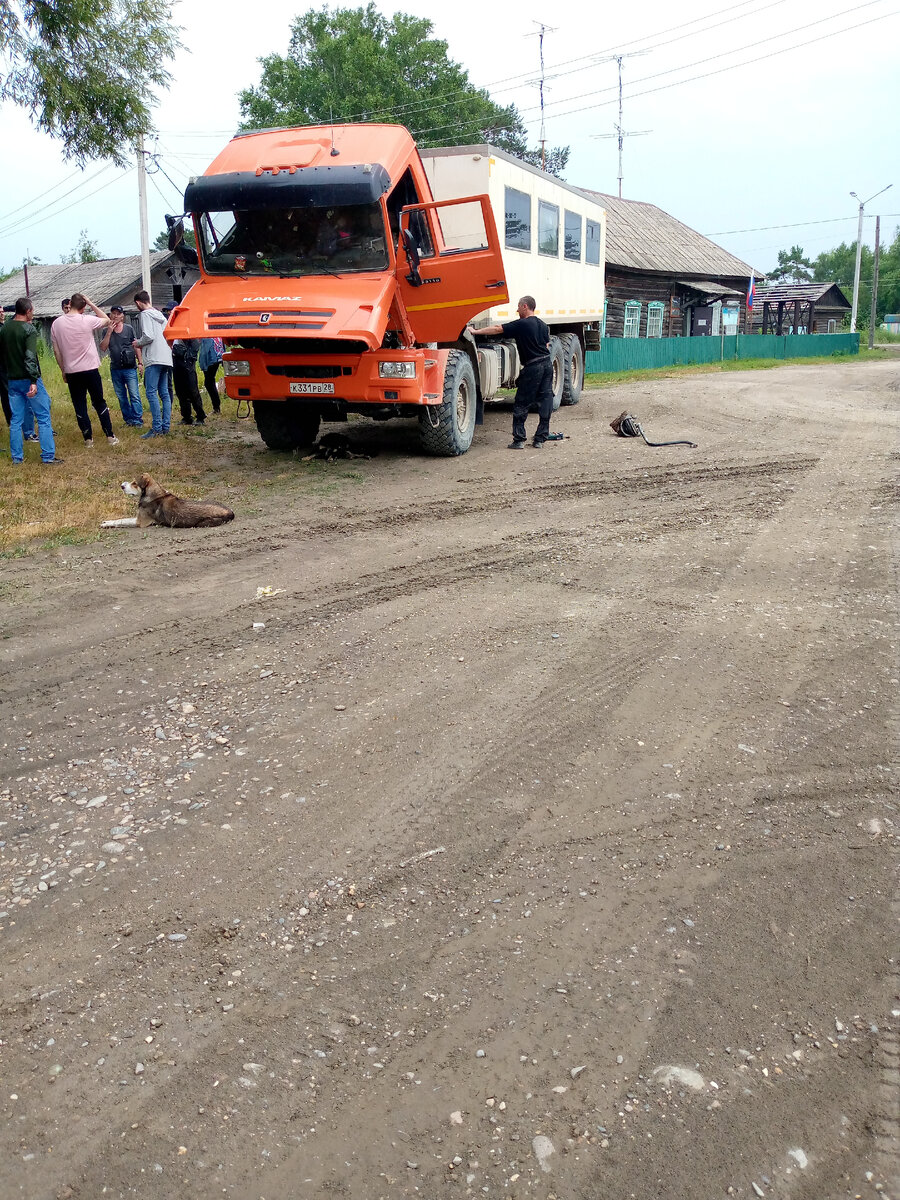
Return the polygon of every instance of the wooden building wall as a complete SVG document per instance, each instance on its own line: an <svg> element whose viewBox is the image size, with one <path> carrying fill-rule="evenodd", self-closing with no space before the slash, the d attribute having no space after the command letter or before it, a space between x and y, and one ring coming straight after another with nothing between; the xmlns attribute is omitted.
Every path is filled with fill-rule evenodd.
<svg viewBox="0 0 900 1200"><path fill-rule="evenodd" d="M624 337L625 303L635 301L642 305L639 337L646 338L648 305L652 302L664 303L662 337L682 336L684 332L684 313L689 304L701 302L696 293L685 289L671 277L641 273L606 265L606 292L607 300L606 337ZM717 280L710 278L709 284L722 283L741 292L738 332L745 332L746 306L746 286L750 282L737 279Z"/></svg>

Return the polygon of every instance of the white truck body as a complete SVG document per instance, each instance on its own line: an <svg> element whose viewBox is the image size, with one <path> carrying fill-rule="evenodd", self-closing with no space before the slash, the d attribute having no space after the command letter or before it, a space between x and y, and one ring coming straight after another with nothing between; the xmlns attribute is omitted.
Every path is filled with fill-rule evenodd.
<svg viewBox="0 0 900 1200"><path fill-rule="evenodd" d="M501 240L509 302L486 310L471 323L476 327L516 320L516 303L522 295L531 295L537 300L537 313L555 333L560 327L579 333L583 348L583 326L602 323L605 293L606 212L601 206L570 185L495 148L484 145L419 150L434 197L441 201L488 193L496 218ZM465 231L451 228L452 219L465 221L468 206L442 211L441 220L448 240L456 234L465 245Z"/></svg>

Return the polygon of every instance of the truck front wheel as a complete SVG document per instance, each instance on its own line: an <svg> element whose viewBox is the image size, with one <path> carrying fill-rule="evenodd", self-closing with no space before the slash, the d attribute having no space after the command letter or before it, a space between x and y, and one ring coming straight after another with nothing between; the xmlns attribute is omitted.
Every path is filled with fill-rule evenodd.
<svg viewBox="0 0 900 1200"><path fill-rule="evenodd" d="M315 409L293 404L289 401L255 401L253 405L256 424L261 437L268 448L274 451L290 451L311 445L316 439L320 422L320 414Z"/></svg>
<svg viewBox="0 0 900 1200"><path fill-rule="evenodd" d="M568 333L561 338L564 356L564 379L561 402L562 406L572 406L577 404L580 398L583 386L584 376L584 357L580 342L576 334Z"/></svg>
<svg viewBox="0 0 900 1200"><path fill-rule="evenodd" d="M423 449L429 454L448 457L461 455L469 449L474 435L477 397L475 378L469 357L461 351L451 350L448 355L444 378L443 395L440 405L424 407L419 415L420 438Z"/></svg>

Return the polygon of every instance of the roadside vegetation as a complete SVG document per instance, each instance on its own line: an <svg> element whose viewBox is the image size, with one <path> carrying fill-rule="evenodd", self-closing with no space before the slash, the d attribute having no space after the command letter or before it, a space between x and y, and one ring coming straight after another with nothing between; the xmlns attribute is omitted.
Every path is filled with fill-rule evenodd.
<svg viewBox="0 0 900 1200"><path fill-rule="evenodd" d="M25 444L25 465L11 466L6 422L0 423L0 560L34 550L123 536L121 531L100 531L102 520L135 515L135 501L121 493L120 484L146 471L181 495L192 498L216 499L246 513L254 498L268 490L287 486L308 494L328 494L343 486L351 485L360 477L348 464L300 463L294 458L269 452L261 442L252 419L237 419L235 401L223 396L221 416L208 415L205 426L182 427L176 400L170 438L142 441L140 434L150 428L149 413L145 412L145 430L125 427L108 377L108 361L104 360L101 372L119 446L108 445L91 406L87 406L94 429L93 449L85 446L76 422L69 395L52 355L42 355L42 376L52 399L52 419L58 456L65 461L60 467L42 467L37 442ZM210 407L204 392L204 408Z"/></svg>

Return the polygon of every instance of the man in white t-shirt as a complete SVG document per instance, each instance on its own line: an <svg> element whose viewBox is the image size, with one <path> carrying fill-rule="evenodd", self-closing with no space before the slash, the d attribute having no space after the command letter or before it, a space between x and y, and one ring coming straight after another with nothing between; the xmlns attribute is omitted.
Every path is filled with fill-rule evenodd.
<svg viewBox="0 0 900 1200"><path fill-rule="evenodd" d="M75 293L71 298L69 311L56 318L51 327L51 340L55 356L69 389L78 425L87 446L93 446L92 428L87 409L88 393L109 444L118 445L118 439L113 432L109 410L103 394L103 386L99 371L100 361L94 330L106 328L110 323L110 318L83 294ZM85 310L89 306L96 316L86 315Z"/></svg>

